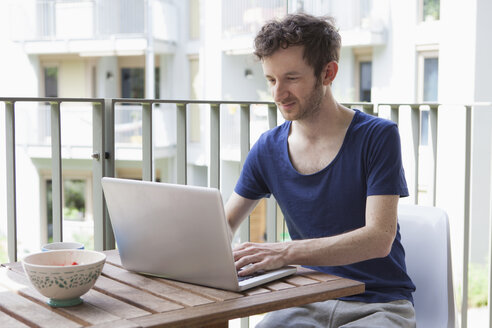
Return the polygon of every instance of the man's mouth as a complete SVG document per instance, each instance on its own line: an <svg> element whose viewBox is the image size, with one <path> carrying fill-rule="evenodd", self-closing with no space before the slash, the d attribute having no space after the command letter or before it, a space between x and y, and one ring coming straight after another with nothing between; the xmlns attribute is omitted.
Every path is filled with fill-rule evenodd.
<svg viewBox="0 0 492 328"><path fill-rule="evenodd" d="M289 109L290 108L294 105L295 105L295 101L288 101L284 102L278 103L278 106L285 109Z"/></svg>

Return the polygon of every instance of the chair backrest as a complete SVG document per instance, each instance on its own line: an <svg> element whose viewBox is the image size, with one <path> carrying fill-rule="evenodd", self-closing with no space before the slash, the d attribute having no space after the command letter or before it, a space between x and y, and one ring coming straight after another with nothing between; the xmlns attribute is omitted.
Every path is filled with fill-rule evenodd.
<svg viewBox="0 0 492 328"><path fill-rule="evenodd" d="M418 328L454 327L456 326L455 313L455 306L452 275L449 225L447 213L438 208L424 206L400 204L398 211L398 218L400 226L401 241L405 250L407 271L416 286L416 290L413 294Z"/></svg>

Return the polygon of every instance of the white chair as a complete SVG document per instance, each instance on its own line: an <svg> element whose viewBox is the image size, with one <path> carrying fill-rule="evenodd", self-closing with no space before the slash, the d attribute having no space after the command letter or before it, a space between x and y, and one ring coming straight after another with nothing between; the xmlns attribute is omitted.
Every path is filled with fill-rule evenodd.
<svg viewBox="0 0 492 328"><path fill-rule="evenodd" d="M398 217L400 227L401 241L406 253L406 259L407 271L416 286L416 290L413 294L418 328L456 327L455 312L455 304L453 287L448 216L443 210L433 207L399 204Z"/></svg>

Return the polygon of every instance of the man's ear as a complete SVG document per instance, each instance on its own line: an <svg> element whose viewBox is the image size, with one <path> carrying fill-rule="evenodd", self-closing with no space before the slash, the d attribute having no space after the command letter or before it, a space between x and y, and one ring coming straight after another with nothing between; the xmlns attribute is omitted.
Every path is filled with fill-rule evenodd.
<svg viewBox="0 0 492 328"><path fill-rule="evenodd" d="M322 79L323 85L331 85L337 74L338 70L338 63L335 61L330 61L332 62L327 63L323 69L322 72Z"/></svg>

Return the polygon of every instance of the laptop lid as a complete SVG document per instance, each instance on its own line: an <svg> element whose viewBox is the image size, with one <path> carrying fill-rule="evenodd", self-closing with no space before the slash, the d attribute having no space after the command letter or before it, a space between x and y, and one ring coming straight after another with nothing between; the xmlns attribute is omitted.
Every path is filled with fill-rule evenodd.
<svg viewBox="0 0 492 328"><path fill-rule="evenodd" d="M230 290L244 290L295 272L292 267L243 281L239 284L234 263L226 218L224 212L220 190L212 188L111 178L105 177L101 181L122 264L126 269L139 272L202 285Z"/></svg>

